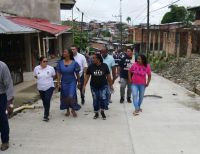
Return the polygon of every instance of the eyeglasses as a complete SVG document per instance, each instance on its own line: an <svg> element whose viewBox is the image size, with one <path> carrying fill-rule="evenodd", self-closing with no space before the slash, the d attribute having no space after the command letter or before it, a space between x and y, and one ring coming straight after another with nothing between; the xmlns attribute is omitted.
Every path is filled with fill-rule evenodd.
<svg viewBox="0 0 200 154"><path fill-rule="evenodd" d="M42 61L43 63L47 63L49 61Z"/></svg>

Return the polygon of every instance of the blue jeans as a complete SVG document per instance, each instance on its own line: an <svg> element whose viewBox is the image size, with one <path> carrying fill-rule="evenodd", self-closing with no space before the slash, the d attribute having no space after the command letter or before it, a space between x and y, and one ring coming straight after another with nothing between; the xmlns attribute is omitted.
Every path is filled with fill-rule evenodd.
<svg viewBox="0 0 200 154"><path fill-rule="evenodd" d="M8 118L6 114L7 104L7 98L6 94L0 94L0 127L1 139L2 143L8 143L9 141L9 127Z"/></svg>
<svg viewBox="0 0 200 154"><path fill-rule="evenodd" d="M145 85L132 84L132 88L131 86L132 90L133 102L134 108L135 106L135 110L139 110L141 106L143 100L145 89Z"/></svg>
<svg viewBox="0 0 200 154"><path fill-rule="evenodd" d="M108 86L106 85L100 88L95 88L91 86L91 91L93 99L93 103L94 111L97 112L101 109L102 110L106 109L107 104L108 100Z"/></svg>
<svg viewBox="0 0 200 154"><path fill-rule="evenodd" d="M51 99L54 89L54 87L53 87L49 88L49 89L45 91L40 91L39 89L40 96L42 100L44 108L44 117L48 117L49 116L50 104Z"/></svg>

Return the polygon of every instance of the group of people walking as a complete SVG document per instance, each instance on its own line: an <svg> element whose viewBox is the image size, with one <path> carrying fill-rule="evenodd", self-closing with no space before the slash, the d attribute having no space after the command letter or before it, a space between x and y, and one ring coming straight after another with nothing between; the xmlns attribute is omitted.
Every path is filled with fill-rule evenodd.
<svg viewBox="0 0 200 154"><path fill-rule="evenodd" d="M65 116L70 116L77 117L76 111L82 107L78 103L77 92L77 88L79 89L81 98L81 105L85 104L85 94L86 86L90 78L90 87L93 100L94 115L94 119L99 118L99 114L101 114L103 120L106 120L105 110L109 110L109 103L112 103L111 95L114 90L113 85L116 79L120 76L120 103L124 103L125 97L125 90L127 86L127 96L126 98L128 103L132 103L135 109L133 113L135 116L140 114L142 111L141 105L143 100L145 89L149 84L151 79L151 70L150 66L147 62L145 55L139 55L136 59L133 50L129 49L123 54L115 55L109 55L106 46L98 53L94 53L92 56L91 62L88 64L84 55L78 52L77 47L73 45L70 49L65 49L62 56L57 65L56 69L48 65L48 61L46 57L39 58L40 64L34 68L34 76L37 80L37 87L43 103L44 109L44 114L43 121L49 121L50 104L55 86L54 81L57 80L56 86L60 92L60 110L66 110ZM9 148L9 127L7 114L11 114L13 110L12 100L14 99L12 79L8 67L4 62L0 61L0 130L2 143L0 148L3 151ZM131 99L131 93L132 94L133 102Z"/></svg>
<svg viewBox="0 0 200 154"><path fill-rule="evenodd" d="M77 46L73 45L69 50L65 48L61 59L58 63L55 71L53 67L47 65L47 60L44 56L40 58L40 65L36 66L34 70L34 75L37 80L37 87L39 91L44 107L44 121L48 121L49 119L50 102L54 89L54 79L57 78L57 87L60 92L60 110L66 110L66 116L70 116L71 113L73 117L77 117L76 111L82 107L78 104L77 91L77 87L80 91L81 101L82 106L85 102L85 92L86 86L90 78L90 87L93 100L94 115L94 119L98 118L100 112L103 119L106 120L105 110L109 110L109 103L112 103L111 95L114 90L113 85L116 79L120 76L120 103L124 103L125 97L125 91L127 86L127 94L126 98L128 103L133 103L135 109L133 113L134 115L138 115L142 111L141 106L144 94L145 88L148 86L151 79L151 70L146 58L144 55L140 55L136 58L134 53L132 49L128 48L127 51L119 56L113 55L108 54L108 51L106 47L102 48L99 53L94 53L91 60L92 62L88 65L85 56L78 52ZM115 63L116 61L115 57L117 57L117 63ZM131 96L132 94L133 102Z"/></svg>

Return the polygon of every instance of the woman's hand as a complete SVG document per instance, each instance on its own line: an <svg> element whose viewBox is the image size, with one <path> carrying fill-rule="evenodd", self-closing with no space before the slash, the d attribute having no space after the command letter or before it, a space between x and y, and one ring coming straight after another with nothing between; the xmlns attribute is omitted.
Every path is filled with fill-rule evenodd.
<svg viewBox="0 0 200 154"><path fill-rule="evenodd" d="M113 93L114 93L114 88L112 84L110 87L110 92Z"/></svg>
<svg viewBox="0 0 200 154"><path fill-rule="evenodd" d="M145 87L148 87L149 85L149 83L146 83Z"/></svg>
<svg viewBox="0 0 200 154"><path fill-rule="evenodd" d="M85 94L85 86L83 86L82 90L82 94Z"/></svg>
<svg viewBox="0 0 200 154"><path fill-rule="evenodd" d="M59 93L61 89L61 85L59 84L58 83L56 87L58 90Z"/></svg>
<svg viewBox="0 0 200 154"><path fill-rule="evenodd" d="M81 88L81 84L82 83L78 82L77 87L80 91Z"/></svg>

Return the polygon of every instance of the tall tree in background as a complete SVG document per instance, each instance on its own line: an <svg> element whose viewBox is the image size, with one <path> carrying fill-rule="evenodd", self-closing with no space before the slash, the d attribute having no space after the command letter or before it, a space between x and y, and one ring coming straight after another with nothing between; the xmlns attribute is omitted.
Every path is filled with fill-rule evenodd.
<svg viewBox="0 0 200 154"><path fill-rule="evenodd" d="M168 8L170 8L170 11L166 13L163 17L161 22L162 24L167 23L177 22L181 22L185 23L186 26L189 26L194 19L194 14L188 11L187 10L184 6L172 5Z"/></svg>
<svg viewBox="0 0 200 154"><path fill-rule="evenodd" d="M129 24L131 20L131 17L127 17L126 20L128 23Z"/></svg>

